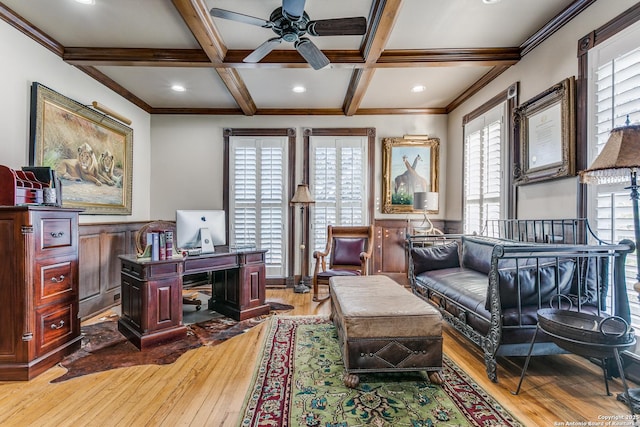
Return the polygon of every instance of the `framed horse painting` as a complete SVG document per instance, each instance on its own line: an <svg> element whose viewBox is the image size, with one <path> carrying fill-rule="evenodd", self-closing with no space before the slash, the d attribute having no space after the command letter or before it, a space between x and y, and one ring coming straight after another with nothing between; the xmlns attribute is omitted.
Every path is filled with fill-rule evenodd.
<svg viewBox="0 0 640 427"><path fill-rule="evenodd" d="M422 211L413 208L413 195L417 192L438 192L439 138L418 138L414 139L402 138L383 138L382 143L383 181L382 185L383 197L382 213L417 213ZM430 211L430 213L437 213L437 211Z"/></svg>

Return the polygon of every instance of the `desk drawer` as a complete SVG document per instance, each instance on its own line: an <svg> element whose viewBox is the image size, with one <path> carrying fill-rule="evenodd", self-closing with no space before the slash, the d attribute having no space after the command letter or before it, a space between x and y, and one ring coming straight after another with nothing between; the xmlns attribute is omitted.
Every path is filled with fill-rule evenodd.
<svg viewBox="0 0 640 427"><path fill-rule="evenodd" d="M76 260L73 258L53 263L50 261L36 262L36 269L35 286L36 296L35 305L38 306L58 300L64 300L75 294L77 290L76 273L77 269Z"/></svg>
<svg viewBox="0 0 640 427"><path fill-rule="evenodd" d="M79 332L79 322L77 318L77 310L72 302L67 302L69 303L52 306L42 309L36 310L36 331L35 335L36 343L36 355L41 356L74 338L78 336Z"/></svg>
<svg viewBox="0 0 640 427"><path fill-rule="evenodd" d="M233 253L228 255L209 257L205 256L201 257L193 257L191 258L187 257L184 261L184 272L187 274L202 271L215 271L236 268L238 268L239 264L237 256Z"/></svg>

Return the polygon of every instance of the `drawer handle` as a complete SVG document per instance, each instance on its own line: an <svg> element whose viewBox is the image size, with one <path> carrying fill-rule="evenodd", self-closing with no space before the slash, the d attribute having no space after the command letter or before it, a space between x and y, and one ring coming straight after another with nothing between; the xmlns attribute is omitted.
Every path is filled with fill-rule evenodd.
<svg viewBox="0 0 640 427"><path fill-rule="evenodd" d="M54 283L60 283L64 281L66 277L64 275L60 275L58 278L54 277L51 278L51 281Z"/></svg>
<svg viewBox="0 0 640 427"><path fill-rule="evenodd" d="M51 329L56 330L63 328L65 324L64 320L60 320L60 321L57 325L55 324L51 324Z"/></svg>
<svg viewBox="0 0 640 427"><path fill-rule="evenodd" d="M50 233L51 237L55 238L59 238L63 237L64 233L63 231L58 231L60 232L52 232Z"/></svg>

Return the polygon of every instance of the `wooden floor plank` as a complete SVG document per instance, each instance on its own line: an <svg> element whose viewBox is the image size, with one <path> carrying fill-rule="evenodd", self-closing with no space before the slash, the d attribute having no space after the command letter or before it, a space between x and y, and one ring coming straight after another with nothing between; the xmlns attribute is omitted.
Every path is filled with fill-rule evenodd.
<svg viewBox="0 0 640 427"><path fill-rule="evenodd" d="M159 366L149 365L118 369L80 377L54 384L49 381L65 373L62 367L54 367L29 382L0 382L0 426L123 426L177 426L181 425L204 426L234 426L240 413L266 329L266 323L215 347L202 347L188 352L173 364ZM601 368L577 356L563 355L533 358L519 396L510 393L517 387L524 358L499 359L499 383L491 383L485 372L482 352L447 325L444 329L444 352L492 396L526 425L542 426L560 423L599 422L602 416L629 415L628 407L616 401L615 395L623 390L618 378L609 382L613 396L606 396ZM268 300L294 305L295 309L282 314L289 315L329 315L330 302L313 303L310 294L295 294L291 289L270 289L267 293Z"/></svg>

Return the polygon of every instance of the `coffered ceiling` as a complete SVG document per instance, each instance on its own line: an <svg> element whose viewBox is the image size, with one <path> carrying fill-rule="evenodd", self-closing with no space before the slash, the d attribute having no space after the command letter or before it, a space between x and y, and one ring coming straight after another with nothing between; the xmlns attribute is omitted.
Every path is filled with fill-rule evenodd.
<svg viewBox="0 0 640 427"><path fill-rule="evenodd" d="M306 0L304 11L314 20L363 16L367 20L366 34L359 36L308 36L332 63L318 71L311 68L290 43L284 42L258 63L244 63L243 58L268 39L277 37L271 29L211 16L209 10L213 7L268 20L273 10L281 6L281 0L94 0L94 5L85 5L73 0L5 0L0 3L0 17L51 50L69 64L74 65L150 113L227 114L308 114L325 115L443 113L450 111L517 61L596 0L502 0L490 5L480 0ZM293 93L292 88L299 85L307 88L305 93ZM185 87L185 92L172 91L175 84ZM411 92L413 86L424 86L424 92Z"/></svg>

